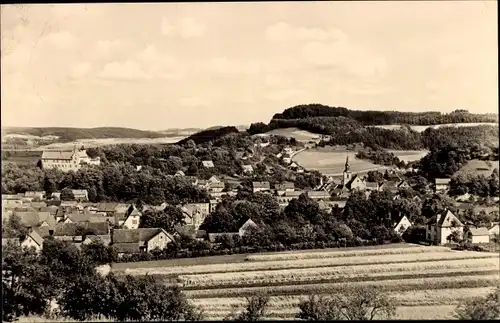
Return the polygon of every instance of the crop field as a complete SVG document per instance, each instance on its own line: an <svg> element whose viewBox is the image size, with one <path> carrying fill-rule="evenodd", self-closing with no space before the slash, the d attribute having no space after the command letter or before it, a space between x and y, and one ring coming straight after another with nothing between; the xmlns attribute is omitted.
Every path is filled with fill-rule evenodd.
<svg viewBox="0 0 500 323"><path fill-rule="evenodd" d="M353 173L365 173L369 171L385 169L385 166L377 165L367 160L362 160L355 157L358 152L352 151L343 151L321 148L315 148L306 150L295 155L292 159L303 167L309 170L317 170L323 174L337 176L343 173L345 166L346 157L349 156L349 162L350 168Z"/></svg>
<svg viewBox="0 0 500 323"><path fill-rule="evenodd" d="M245 297L257 294L266 294L270 296L270 305L267 312L267 319L293 319L298 310L297 305L311 293L327 295L333 293L344 293L354 286L374 286L379 290L388 293L397 307L396 319L452 319L453 312L458 302L486 295L500 282L499 254L467 251L454 251L445 247L432 247L404 244L395 247L391 245L374 248L331 249L324 251L313 250L305 251L242 255L236 258L228 256L225 264L222 257L211 257L214 261L182 263L173 261L155 262L155 266L133 266L126 268L127 264L113 265L113 271L135 275L151 274L169 284L178 284L192 303L203 309L206 319L215 320L222 319L232 312L241 310L245 304Z"/></svg>

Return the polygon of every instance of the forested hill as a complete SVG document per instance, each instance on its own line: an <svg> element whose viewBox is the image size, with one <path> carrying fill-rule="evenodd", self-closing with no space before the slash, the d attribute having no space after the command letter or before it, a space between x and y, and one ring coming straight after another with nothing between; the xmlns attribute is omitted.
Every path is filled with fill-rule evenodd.
<svg viewBox="0 0 500 323"><path fill-rule="evenodd" d="M42 137L47 136L58 136L60 140L65 141L63 140L71 141L79 139L92 139L115 138L155 138L164 137L165 135L158 132L138 130L129 128L115 127L82 128L60 127L6 127L2 129L2 135L10 134L29 135Z"/></svg>
<svg viewBox="0 0 500 323"><path fill-rule="evenodd" d="M418 113L391 111L366 111L352 110L341 107L332 107L320 104L308 104L306 105L300 105L286 109L282 113L278 113L273 116L273 120L280 119L305 119L315 117L346 117L357 121L365 125L385 125L398 124L421 125L430 125L454 123L463 123L498 122L498 114L472 114L465 110L456 110L450 113L446 114L431 111Z"/></svg>
<svg viewBox="0 0 500 323"><path fill-rule="evenodd" d="M201 144L207 142L216 140L216 139L231 133L239 133L239 131L236 127L232 126L227 126L225 127L213 127L196 133L178 142L177 144L182 145L186 143L191 140L193 140L195 144Z"/></svg>

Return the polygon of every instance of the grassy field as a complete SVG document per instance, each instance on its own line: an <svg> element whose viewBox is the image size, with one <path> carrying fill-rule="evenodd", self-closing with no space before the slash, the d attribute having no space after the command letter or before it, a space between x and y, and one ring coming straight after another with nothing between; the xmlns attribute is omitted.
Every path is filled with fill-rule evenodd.
<svg viewBox="0 0 500 323"><path fill-rule="evenodd" d="M349 162L350 168L353 173L365 173L374 170L381 170L387 168L384 166L378 165L366 160L357 159L355 156L357 152L344 150L335 150L329 147L317 148L307 150L297 154L293 157L293 161L297 162L300 165L309 170L316 170L326 175L332 175L336 176L341 175L344 170L345 166L346 157L349 156Z"/></svg>
<svg viewBox="0 0 500 323"><path fill-rule="evenodd" d="M396 319L442 319L451 318L457 302L488 294L499 282L499 255L494 253L456 251L443 247L429 247L405 244L367 248L336 249L226 256L113 265L113 271L136 275L153 274L167 283L176 283L183 289L190 301L204 310L207 319L221 319L231 312L240 310L244 305L245 301L244 297L259 293L267 293L271 298L270 307L267 315L269 319L293 319L297 311L297 304L312 292L323 294L345 292L355 285L375 286L381 291L389 293L397 307Z"/></svg>
<svg viewBox="0 0 500 323"><path fill-rule="evenodd" d="M470 161L459 170L459 173L470 173L479 175L490 176L494 169L499 169L499 161L483 161L475 159Z"/></svg>
<svg viewBox="0 0 500 323"><path fill-rule="evenodd" d="M489 125L498 126L498 123L457 123L453 124L444 124L432 125L424 126L414 125L410 125L410 128L415 131L419 132L423 132L424 131L428 128L453 127L469 127L483 125ZM401 128L401 125L377 125L373 127L375 127L387 129L392 130Z"/></svg>
<svg viewBox="0 0 500 323"><path fill-rule="evenodd" d="M427 150L410 150L406 151L402 150L389 150L387 151L392 153L401 160L407 162L409 162L419 160L425 156L428 152Z"/></svg>
<svg viewBox="0 0 500 323"><path fill-rule="evenodd" d="M315 139L319 138L320 136L319 134L315 134L308 131L297 129L299 128L282 128L278 129L275 129L265 133L266 134L260 134L256 136L261 136L263 137L271 135L276 135L285 137L290 138L294 137L297 141L302 142L308 142Z"/></svg>

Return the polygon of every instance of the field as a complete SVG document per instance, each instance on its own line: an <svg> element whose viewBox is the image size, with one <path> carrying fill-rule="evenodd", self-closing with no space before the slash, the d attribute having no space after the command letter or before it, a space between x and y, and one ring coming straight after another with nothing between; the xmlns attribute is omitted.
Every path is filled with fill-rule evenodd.
<svg viewBox="0 0 500 323"><path fill-rule="evenodd" d="M256 135L257 136L266 137L264 136L275 135L286 137L289 138L294 138L298 141L303 142L308 142L312 140L317 139L321 136L320 135L312 133L308 131L301 130L297 128L285 128L275 129L265 133Z"/></svg>
<svg viewBox="0 0 500 323"><path fill-rule="evenodd" d="M425 156L428 152L427 150L407 150L409 151L401 150L389 150L387 151L392 153L401 160L407 162L415 161L419 160Z"/></svg>
<svg viewBox="0 0 500 323"><path fill-rule="evenodd" d="M366 160L357 159L355 156L357 152L344 150L335 150L330 147L323 148L316 148L307 150L297 154L293 158L293 160L303 167L309 170L316 170L326 175L330 175L337 176L343 173L345 166L346 157L349 156L349 162L350 168L353 173L365 173L374 170L381 170L387 168L384 166L378 165Z"/></svg>
<svg viewBox="0 0 500 323"><path fill-rule="evenodd" d="M184 136L169 136L171 137L149 138L112 138L90 139L79 139L71 142L59 143L55 143L39 147L42 149L72 149L75 145L78 147L83 146L87 148L94 147L110 145L127 144L168 144L175 143L185 138Z"/></svg>
<svg viewBox="0 0 500 323"><path fill-rule="evenodd" d="M245 302L245 296L266 293L272 298L267 316L273 319L293 319L297 311L297 304L311 293L325 294L345 292L354 285L376 286L378 290L388 293L397 307L396 319L444 319L451 318L456 305L460 301L484 295L491 291L499 283L499 255L494 253L456 251L443 247L430 247L407 244L399 244L368 248L336 249L212 257L124 264L113 264L113 272L137 275L151 274L169 284L178 284L192 302L203 309L207 319L222 319L231 312L240 310Z"/></svg>
<svg viewBox="0 0 500 323"><path fill-rule="evenodd" d="M424 126L414 125L410 125L411 129L418 132L422 132L426 130L426 129L430 127L432 128L449 127L469 127L481 125L489 125L498 126L498 123L456 123L454 124L444 124L432 125ZM401 125L377 125L373 127L375 127L393 130L393 129L397 129L401 128Z"/></svg>
<svg viewBox="0 0 500 323"><path fill-rule="evenodd" d="M471 160L458 171L461 173L471 173L479 175L490 176L494 168L499 169L499 161L487 161L475 160Z"/></svg>

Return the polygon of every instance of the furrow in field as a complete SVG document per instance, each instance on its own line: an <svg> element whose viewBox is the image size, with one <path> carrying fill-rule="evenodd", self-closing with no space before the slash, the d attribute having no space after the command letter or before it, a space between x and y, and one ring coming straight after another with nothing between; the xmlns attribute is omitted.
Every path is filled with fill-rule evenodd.
<svg viewBox="0 0 500 323"><path fill-rule="evenodd" d="M497 273L492 275L477 276L443 277L433 277L406 279L398 279L375 281L368 281L333 283L292 285L265 287L267 286L246 288L244 287L235 288L209 289L205 289L189 291L184 292L188 298L234 297L240 297L252 295L259 293L265 293L269 295L299 295L314 292L318 293L339 292L344 292L353 286L373 286L382 291L402 291L432 289L454 288L477 287L488 287L498 283L500 278Z"/></svg>
<svg viewBox="0 0 500 323"><path fill-rule="evenodd" d="M149 274L154 275L194 274L214 273L223 273L249 271L266 270L292 269L299 268L315 268L332 266L353 265L388 264L393 263L405 263L419 261L441 261L465 259L474 259L499 258L499 254L470 252L436 252L432 253L412 254L382 255L359 257L349 257L318 259L307 259L283 261L249 262L245 263L198 265L155 268L146 268L126 269L124 274L139 275Z"/></svg>
<svg viewBox="0 0 500 323"><path fill-rule="evenodd" d="M414 246L412 247L397 249L383 249L365 250L355 251L357 250L343 251L339 250L323 252L293 252L273 254L263 255L250 255L246 257L247 260L252 261L267 261L286 260L309 259L317 259L339 257L367 256L380 255L403 254L425 253L444 252L452 252L451 248L443 247Z"/></svg>
<svg viewBox="0 0 500 323"><path fill-rule="evenodd" d="M390 292L388 296L393 299L396 305L405 306L420 306L429 304L434 305L442 305L453 304L460 301L484 296L493 291L495 287L483 287L481 288L463 288L432 290L419 290L403 292ZM206 310L230 310L236 308L243 308L246 303L246 299L241 297L233 298L214 298L194 299L190 300L193 304ZM269 309L284 309L297 307L300 302L308 298L308 294L303 295L289 296L270 296Z"/></svg>
<svg viewBox="0 0 500 323"><path fill-rule="evenodd" d="M259 271L243 272L220 274L184 275L180 275L179 280L186 289L212 286L219 288L223 285L241 285L266 283L275 284L282 284L291 281L326 281L341 277L346 279L350 278L391 275L399 274L404 275L409 274L449 272L453 270L464 272L469 271L473 272L478 271L499 270L500 266L497 259L479 259L472 263L467 260L451 260L443 263L425 262L418 262L398 264L383 264L363 266L344 266L317 268L297 269L293 270Z"/></svg>

